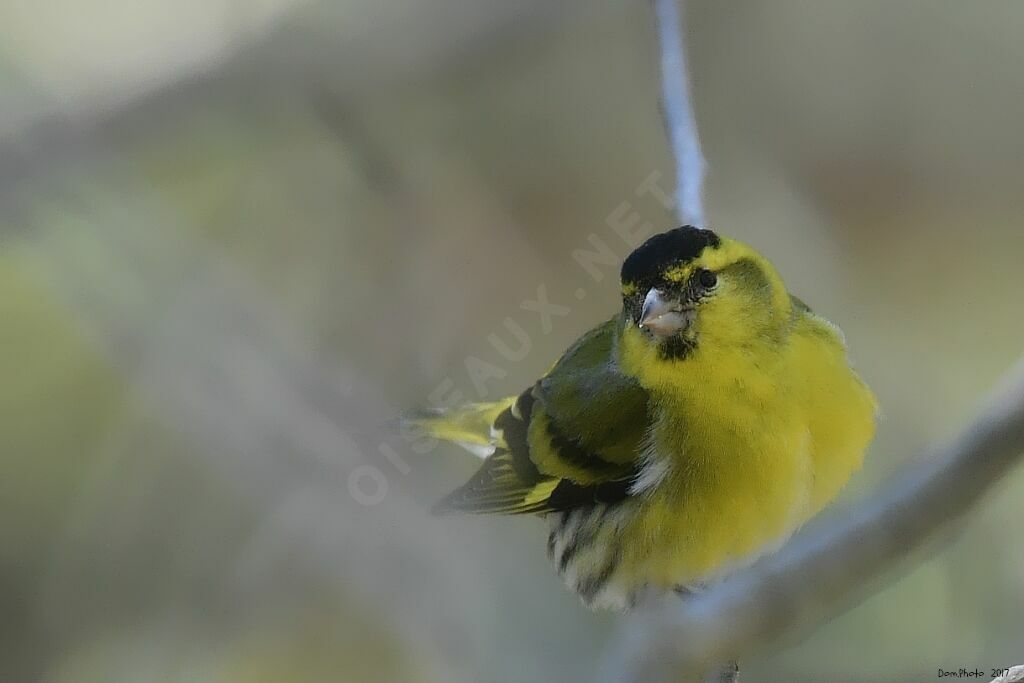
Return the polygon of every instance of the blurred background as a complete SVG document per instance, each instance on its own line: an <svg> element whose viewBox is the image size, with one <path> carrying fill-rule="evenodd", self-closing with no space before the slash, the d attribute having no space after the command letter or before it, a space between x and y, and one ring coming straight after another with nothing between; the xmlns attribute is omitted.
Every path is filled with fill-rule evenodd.
<svg viewBox="0 0 1024 683"><path fill-rule="evenodd" d="M545 524L537 519L430 518L429 505L468 476L476 462L463 452L396 436L381 428L404 408L513 393L532 382L573 339L617 308L616 264L631 248L613 227L626 222L660 232L675 222L648 187L671 187L671 165L660 122L654 26L648 3L627 1L347 0L4 2L0 13L0 681L93 682L590 681L617 623L612 615L589 613L562 586L544 557ZM954 433L1022 349L1024 276L1024 3L689 2L687 30L696 112L709 169L706 198L709 226L752 243L774 260L794 291L844 327L858 368L880 396L884 416L868 461L833 512L865 494L928 444ZM932 681L938 669L1002 667L1024 662L1024 474L1023 469L1006 480L941 552L880 584L883 590L813 633L790 636L743 663L743 681ZM588 269L580 251L605 255Z"/></svg>

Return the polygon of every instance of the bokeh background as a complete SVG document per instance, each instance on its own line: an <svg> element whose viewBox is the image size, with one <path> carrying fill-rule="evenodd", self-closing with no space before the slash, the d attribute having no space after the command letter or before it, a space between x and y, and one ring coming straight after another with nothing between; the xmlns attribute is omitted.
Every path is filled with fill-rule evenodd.
<svg viewBox="0 0 1024 683"><path fill-rule="evenodd" d="M543 371L562 348L617 307L614 265L589 275L571 255L600 243L622 258L630 249L609 224L628 216L659 230L674 226L670 211L636 189L655 172L667 188L672 174L658 110L657 54L649 5L628 1L356 0L5 2L0 12L0 680L58 683L177 681L248 683L288 681L590 681L615 630L615 617L585 611L546 565L543 522L533 519L431 519L427 508L475 467L465 452L409 441L382 428L403 408L519 391ZM845 327L857 366L880 396L884 412L877 443L835 513L969 419L982 394L1021 353L1024 336L1024 4L1017 2L702 2L687 7L688 39L697 116L709 169L707 205L710 226L754 244L774 260L794 291ZM815 632L786 638L744 663L744 681L932 681L938 669L1002 667L1024 662L1024 471L1018 471L988 498L950 546L880 583L881 591ZM545 323L530 307L539 292L564 312Z"/></svg>

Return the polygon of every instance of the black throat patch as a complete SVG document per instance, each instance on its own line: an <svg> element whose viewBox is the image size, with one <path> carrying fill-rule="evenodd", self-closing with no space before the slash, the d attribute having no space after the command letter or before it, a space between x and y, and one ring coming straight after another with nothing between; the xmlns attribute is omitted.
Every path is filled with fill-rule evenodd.
<svg viewBox="0 0 1024 683"><path fill-rule="evenodd" d="M663 340L658 347L660 357L664 360L683 360L693 353L697 347L697 341L678 335L674 335Z"/></svg>

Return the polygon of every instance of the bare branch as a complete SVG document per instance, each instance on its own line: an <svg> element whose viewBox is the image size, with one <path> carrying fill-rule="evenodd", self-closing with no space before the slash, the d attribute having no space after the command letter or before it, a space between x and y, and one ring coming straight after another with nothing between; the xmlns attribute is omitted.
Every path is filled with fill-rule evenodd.
<svg viewBox="0 0 1024 683"><path fill-rule="evenodd" d="M935 540L938 531L964 516L1017 460L1024 449L1024 360L1020 362L975 420L954 439L938 447L875 495L850 511L800 537L779 552L707 592L663 608L642 620L643 636L629 639L615 660L623 665L612 677L620 682L662 680L670 672L706 669L709 663L741 655L791 629L816 624L868 594L867 584L930 540Z"/></svg>
<svg viewBox="0 0 1024 683"><path fill-rule="evenodd" d="M607 658L601 680L630 681L676 680L681 672L704 673L708 680L736 680L736 666L726 663L792 628L815 624L865 593L865 584L932 538L942 526L963 516L1009 468L1024 447L1024 366L1022 362L1003 390L997 393L975 422L954 440L938 449L861 506L798 538L777 554L708 591L680 602L668 598L654 611L631 616ZM688 89L685 57L677 0L654 0L661 51L663 103L667 131L676 166L676 209L683 223L703 224L701 196L704 168Z"/></svg>
<svg viewBox="0 0 1024 683"><path fill-rule="evenodd" d="M271 297L213 245L198 237L190 219L134 173L134 166L82 137L82 151L94 164L91 188L58 179L32 199L36 212L28 217L18 253L31 274L49 286L129 384L134 399L151 416L192 444L183 451L218 472L251 501L261 526L241 556L226 555L221 585L242 604L259 602L276 587L279 563L286 561L336 595L355 594L371 602L402 643L421 643L439 633L465 632L457 609L440 616L427 602L420 607L401 587L421 593L422 583L379 581L380 567L410 565L453 605L477 576L471 556L461 560L417 502L396 492L376 515L367 515L367 502L352 493L353 472L388 464L375 449L382 443L373 428L397 413L370 377L342 357L321 355L313 342L273 306ZM68 596L82 589L76 557L96 554L74 550L80 529L75 524L62 542L40 592L40 612L63 615ZM74 507L90 510L124 482L121 468L103 466ZM443 663L452 670L440 679L473 679L468 662Z"/></svg>
<svg viewBox="0 0 1024 683"><path fill-rule="evenodd" d="M1019 665L1009 669L1002 675L993 680L992 683L1019 683L1024 680L1024 665Z"/></svg>
<svg viewBox="0 0 1024 683"><path fill-rule="evenodd" d="M689 91L688 73L678 0L653 0L657 21L661 58L662 104L667 134L674 160L676 177L675 196L677 216L683 224L704 226L704 213L702 199L702 190L705 171L705 162L701 152L695 119Z"/></svg>

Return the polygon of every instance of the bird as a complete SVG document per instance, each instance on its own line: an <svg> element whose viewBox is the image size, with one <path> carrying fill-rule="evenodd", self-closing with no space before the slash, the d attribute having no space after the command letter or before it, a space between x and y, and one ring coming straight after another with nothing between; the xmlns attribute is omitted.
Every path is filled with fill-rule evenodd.
<svg viewBox="0 0 1024 683"><path fill-rule="evenodd" d="M779 548L797 529L832 501L861 465L875 433L878 406L875 396L851 366L844 335L838 327L788 291L773 263L743 242L689 225L651 236L625 259L621 268L621 310L577 339L543 377L517 396L408 416L407 423L430 436L460 444L485 459L469 480L438 502L433 512L540 516L549 521L547 553L568 588L589 608L627 611L650 595L696 592Z"/></svg>

